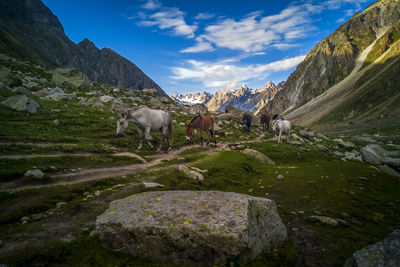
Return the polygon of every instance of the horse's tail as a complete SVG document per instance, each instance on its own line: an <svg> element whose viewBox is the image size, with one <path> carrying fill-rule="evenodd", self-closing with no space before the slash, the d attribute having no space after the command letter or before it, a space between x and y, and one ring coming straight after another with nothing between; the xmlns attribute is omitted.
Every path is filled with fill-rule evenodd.
<svg viewBox="0 0 400 267"><path fill-rule="evenodd" d="M173 130L173 121L171 117L170 118L170 119L168 127L169 136L168 136L170 144L170 146L172 146L172 142L173 138L172 140Z"/></svg>

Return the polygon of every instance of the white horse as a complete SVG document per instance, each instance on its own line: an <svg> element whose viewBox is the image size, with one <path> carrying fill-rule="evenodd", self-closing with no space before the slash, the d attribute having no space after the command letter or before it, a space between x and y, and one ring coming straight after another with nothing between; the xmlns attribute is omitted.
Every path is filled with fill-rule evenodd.
<svg viewBox="0 0 400 267"><path fill-rule="evenodd" d="M273 125L272 128L275 133L279 133L278 138L278 143L282 141L282 134L286 135L286 139L288 140L290 136L291 132L291 125L290 121L286 120L278 119L273 121Z"/></svg>
<svg viewBox="0 0 400 267"><path fill-rule="evenodd" d="M166 139L169 146L168 151L171 147L172 129L172 119L169 113L159 110L151 109L145 106L137 109L130 109L120 114L117 119L117 135L120 136L124 134L124 130L128 127L128 121L135 123L138 132L139 138L139 145L137 149L140 150L142 147L142 134L144 130L145 135L145 139L149 146L153 149L153 145L149 142L154 139L150 135L150 130L158 130L162 132L162 137L159 148L158 147L157 152L161 150L162 144L164 139Z"/></svg>

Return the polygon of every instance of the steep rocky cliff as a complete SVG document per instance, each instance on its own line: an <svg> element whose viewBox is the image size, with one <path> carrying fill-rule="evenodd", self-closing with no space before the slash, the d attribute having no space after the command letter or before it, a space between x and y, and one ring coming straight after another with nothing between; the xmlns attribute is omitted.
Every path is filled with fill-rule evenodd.
<svg viewBox="0 0 400 267"><path fill-rule="evenodd" d="M269 104L269 108L275 113L287 112L295 108L304 104L322 93L348 76L357 66L357 58L371 43L375 41L376 37L398 22L400 18L400 1L394 0L381 0L370 6L363 12L358 12L348 21L344 24L340 26L337 30L317 44L309 53L304 60L289 77L282 91L278 93L273 102Z"/></svg>
<svg viewBox="0 0 400 267"><path fill-rule="evenodd" d="M62 25L56 16L39 0L4 0L0 2L0 52L8 54L15 57L39 63L51 68L60 67L69 67L74 68L82 72L88 76L90 80L130 89L141 90L147 88L152 89L156 89L160 95L167 96L161 88L135 65L131 62L112 50L107 48L99 49L91 42L86 39L78 44L73 43L65 34Z"/></svg>

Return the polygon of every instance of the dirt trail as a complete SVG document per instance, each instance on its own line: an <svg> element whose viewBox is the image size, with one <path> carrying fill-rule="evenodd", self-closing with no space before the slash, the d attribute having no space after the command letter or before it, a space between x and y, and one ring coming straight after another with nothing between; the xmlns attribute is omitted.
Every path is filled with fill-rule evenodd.
<svg viewBox="0 0 400 267"><path fill-rule="evenodd" d="M108 154L83 153L66 153L58 152L60 153L48 154L0 154L0 159L21 159L40 158L44 158L65 157L72 157L76 156L87 157L96 155L117 156L123 156L128 157L135 158L139 160L143 163L148 163L145 159L138 155L133 153L127 152Z"/></svg>
<svg viewBox="0 0 400 267"><path fill-rule="evenodd" d="M149 156L150 160L149 162L135 154L127 152L122 153L112 154L117 156L130 156L136 158L141 159L142 164L133 164L113 167L97 168L88 169L73 173L53 175L52 177L54 181L52 183L32 185L23 185L13 182L0 184L0 192L14 192L32 189L38 189L48 187L68 185L111 177L120 176L124 176L137 173L137 172L145 170L158 164L165 160L171 160L178 157L180 153L186 150L201 147L200 145L191 145L189 146L184 146L179 148L173 149L167 153L160 153ZM237 144L241 144L257 142L261 141L265 134L264 133L252 140L237 142ZM231 143L220 143L215 147L208 147L209 149L207 153L215 151Z"/></svg>
<svg viewBox="0 0 400 267"><path fill-rule="evenodd" d="M357 59L355 67L351 73L344 79L337 84L333 86L323 93L302 106L286 115L287 118L293 120L297 124L304 126L308 126L320 119L343 102L355 87L356 82L360 79L363 74L374 66L374 64L370 64L362 69L361 68L368 54L376 42L386 31L384 28L377 36L374 42L369 45L360 55ZM376 60L377 61L381 60L387 53L388 51Z"/></svg>
<svg viewBox="0 0 400 267"><path fill-rule="evenodd" d="M33 143L31 142L18 142L4 141L0 141L0 145L22 145L31 146L42 147L61 146L75 146L78 144L72 143L62 143L44 142Z"/></svg>

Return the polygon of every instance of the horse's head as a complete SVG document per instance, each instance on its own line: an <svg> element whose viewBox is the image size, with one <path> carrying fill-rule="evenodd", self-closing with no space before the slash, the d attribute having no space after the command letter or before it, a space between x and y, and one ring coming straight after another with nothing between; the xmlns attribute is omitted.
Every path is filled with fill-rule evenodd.
<svg viewBox="0 0 400 267"><path fill-rule="evenodd" d="M128 121L126 119L125 113L121 113L123 114L119 114L117 118L117 132L116 130L117 136L122 136L124 134L124 130L126 129L128 125Z"/></svg>
<svg viewBox="0 0 400 267"><path fill-rule="evenodd" d="M190 126L190 122L188 120L185 124L186 126L186 140L191 141L191 140L193 134L193 130Z"/></svg>
<svg viewBox="0 0 400 267"><path fill-rule="evenodd" d="M275 119L272 123L272 130L275 132L277 128L277 122Z"/></svg>

